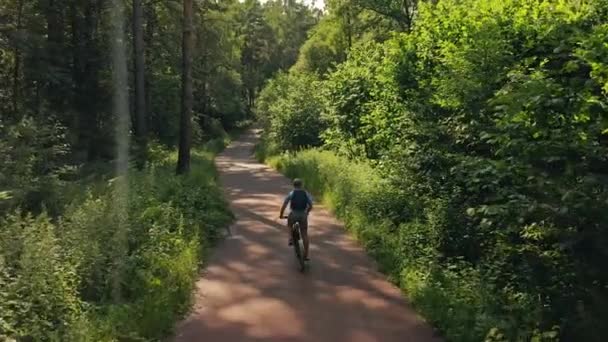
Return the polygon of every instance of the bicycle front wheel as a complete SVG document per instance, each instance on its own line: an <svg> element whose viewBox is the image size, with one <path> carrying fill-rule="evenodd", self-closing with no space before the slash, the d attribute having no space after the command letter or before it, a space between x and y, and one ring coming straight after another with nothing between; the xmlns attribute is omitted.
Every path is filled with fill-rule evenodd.
<svg viewBox="0 0 608 342"><path fill-rule="evenodd" d="M300 267L300 271L304 271L306 265L303 253L304 250L303 241L300 237L300 230L299 225L297 222L294 226L293 235L293 243L296 256L296 258L298 261Z"/></svg>

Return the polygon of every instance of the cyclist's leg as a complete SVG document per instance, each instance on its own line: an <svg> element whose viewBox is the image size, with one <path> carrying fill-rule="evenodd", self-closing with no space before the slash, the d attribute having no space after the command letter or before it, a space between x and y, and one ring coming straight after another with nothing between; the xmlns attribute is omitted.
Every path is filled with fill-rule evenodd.
<svg viewBox="0 0 608 342"><path fill-rule="evenodd" d="M293 224L295 223L294 217L292 212L288 216L288 220L287 224L288 230L287 228L288 238L288 242L289 246L293 245L293 236L292 232L293 228Z"/></svg>
<svg viewBox="0 0 608 342"><path fill-rule="evenodd" d="M306 215L304 215L300 220L300 228L303 242L304 246L304 255L305 259L308 259L309 253L309 246L308 225L308 221Z"/></svg>

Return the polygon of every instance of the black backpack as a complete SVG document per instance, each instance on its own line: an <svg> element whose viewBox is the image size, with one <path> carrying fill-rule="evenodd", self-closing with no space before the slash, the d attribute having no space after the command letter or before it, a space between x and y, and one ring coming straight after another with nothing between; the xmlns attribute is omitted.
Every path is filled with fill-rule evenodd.
<svg viewBox="0 0 608 342"><path fill-rule="evenodd" d="M307 193L303 190L294 190L292 194L292 197L290 203L291 210L302 211L306 210L309 202Z"/></svg>

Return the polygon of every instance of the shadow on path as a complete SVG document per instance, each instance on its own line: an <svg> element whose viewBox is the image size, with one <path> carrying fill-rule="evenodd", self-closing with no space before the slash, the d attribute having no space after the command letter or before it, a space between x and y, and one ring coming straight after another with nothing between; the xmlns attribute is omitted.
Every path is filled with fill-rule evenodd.
<svg viewBox="0 0 608 342"><path fill-rule="evenodd" d="M220 244L211 258L202 278L196 284L195 304L189 316L178 325L174 341L312 341L316 342L361 341L395 342L418 341L439 341L429 326L420 319L395 287L376 271L375 265L328 211L317 205L310 219L311 253L312 263L308 273L298 273L292 250L287 245L287 236L283 220L276 219L282 199L290 189L289 181L272 169L255 161L252 154L257 137L256 131L249 131L216 159L222 185L237 219L231 229L232 235Z"/></svg>

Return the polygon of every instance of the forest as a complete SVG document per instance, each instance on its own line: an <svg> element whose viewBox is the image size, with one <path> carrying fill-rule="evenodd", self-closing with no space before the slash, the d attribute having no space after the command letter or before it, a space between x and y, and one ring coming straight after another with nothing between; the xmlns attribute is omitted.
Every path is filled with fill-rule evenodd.
<svg viewBox="0 0 608 342"><path fill-rule="evenodd" d="M292 177L301 177L339 216L381 265L385 273L401 288L420 313L452 341L605 341L608 337L608 271L608 75L608 2L601 0L440 0L436 1L346 0L326 2L328 10L302 47L295 66L268 81L256 104L256 114L265 127L264 143L258 147L257 156Z"/></svg>
<svg viewBox="0 0 608 342"><path fill-rule="evenodd" d="M301 177L309 190L336 214L413 306L448 341L604 341L608 339L608 91L608 0L324 0L324 10L296 0L0 0L0 341L160 341L171 334L177 321L189 310L198 273L234 218L222 193L213 158L253 123L264 130L255 156L290 177Z"/></svg>
<svg viewBox="0 0 608 342"><path fill-rule="evenodd" d="M197 269L232 218L216 180L213 157L252 118L256 97L267 79L294 64L309 30L319 21L322 12L293 1L278 1L194 0L176 1L134 0L0 0L0 341L123 341L158 340L170 333L176 320L188 310ZM127 145L127 167L121 163Z"/></svg>

